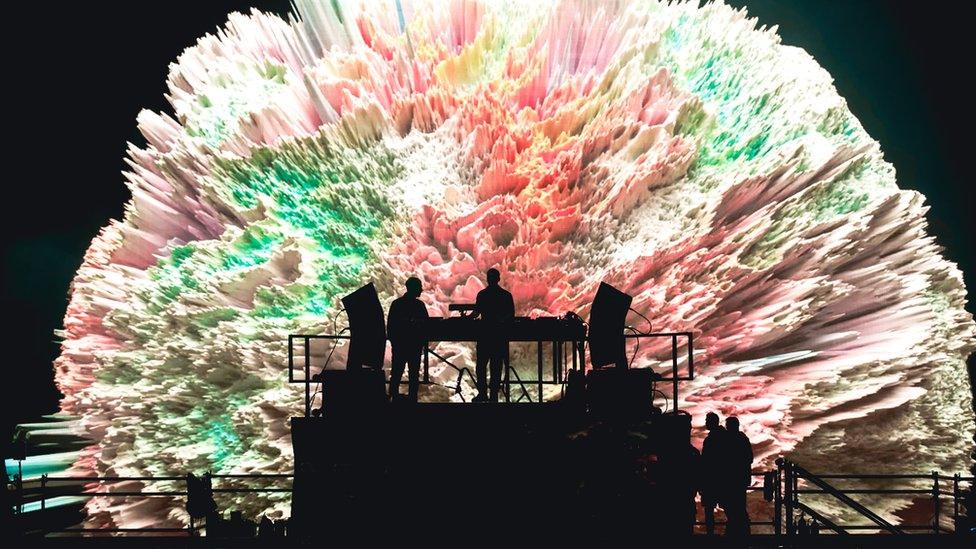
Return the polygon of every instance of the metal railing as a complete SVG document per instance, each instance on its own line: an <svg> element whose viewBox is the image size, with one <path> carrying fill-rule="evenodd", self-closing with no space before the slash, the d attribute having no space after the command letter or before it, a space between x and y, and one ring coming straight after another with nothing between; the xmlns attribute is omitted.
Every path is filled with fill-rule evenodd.
<svg viewBox="0 0 976 549"><path fill-rule="evenodd" d="M955 525L964 516L961 511L965 487L973 488L974 477L960 475L946 476L934 471L927 473L887 474L814 474L791 460L777 459L775 504L781 508L774 528L776 534L796 535L799 529L797 514L805 515L837 534L844 535L859 531L882 531L892 534L904 534L912 532L939 534L955 531L942 526L942 519L947 518ZM932 515L930 522L893 524L850 496L853 495L873 495L927 499L931 502ZM842 504L856 514L869 520L871 524L845 523L839 519L827 517L815 508L815 503L801 500L822 495ZM887 487L838 487L837 482L863 483L869 481L875 484L882 483ZM942 509L946 501L951 501L952 514L944 515ZM951 491L946 490L946 483L951 483Z"/></svg>
<svg viewBox="0 0 976 549"><path fill-rule="evenodd" d="M340 334L291 334L288 338L288 378L290 383L304 384L304 407L305 417L310 417L318 391L313 393L312 387L323 382L312 374L313 370L322 371L329 367L333 353L340 344L351 339L350 335ZM528 388L535 386L540 402L542 398L544 385L565 385L568 378L567 373L570 369L585 368L582 340L567 353L564 347L567 342L552 342L553 369L548 379L543 368L543 341L537 341L537 352L538 372L534 379L522 378L514 367L507 363L503 369L504 377L501 382L506 400L511 399L511 386L517 386L522 392L518 400L527 397L531 401ZM672 382L672 403L678 402L678 381L688 381L694 379L694 334L690 332L645 333L637 332L623 336L626 341L635 341L638 349L641 341L652 339L664 339L670 342L670 375L660 377L657 381ZM445 385L457 395L461 395L465 376L474 384L476 378L468 367L455 364L428 345L423 354L421 384L431 385L429 355L433 356L456 373L453 385ZM315 341L323 341L329 349L323 349L324 361L313 366L313 358L317 355L311 350ZM678 345L683 337L685 345ZM519 343L534 343L531 341L519 341ZM684 373L680 366L684 361ZM673 404L672 412L678 407Z"/></svg>
<svg viewBox="0 0 976 549"><path fill-rule="evenodd" d="M84 499L99 498L163 498L182 499L184 509L189 493L187 476L53 476L45 474L38 477L22 480L18 474L11 481L16 500L11 508L16 518L20 518L23 527L25 516L50 509L48 503L64 497ZM67 527L47 526L37 529L43 533L71 533L83 535L130 533L181 534L192 536L199 533L192 518L187 514L187 527L141 527L137 528L111 527L86 528L72 525ZM256 481L260 484L290 482L294 479L294 474L207 474L211 479L235 484L239 481ZM212 494L292 493L292 487L244 486L229 486L212 488ZM136 490L128 489L112 490L110 485L131 482L150 483L169 482L179 484L182 489L158 490ZM26 511L25 507L36 507L35 511Z"/></svg>
<svg viewBox="0 0 976 549"><path fill-rule="evenodd" d="M814 474L787 459L779 459L775 470L751 475L764 480L746 488L747 494L760 493L769 505L765 510L752 499L750 509L772 519L750 521L754 534L766 532L776 535L797 536L803 534L798 518L805 517L818 525L824 534L846 536L874 532L881 532L889 535L924 534L946 534L956 531L942 525L943 518L955 526L967 516L963 511L963 502L967 491L973 488L974 477L957 474L950 476L937 473L887 474ZM926 505L927 499L932 510L931 521L920 523L903 523L895 525L884 519L850 496L873 495L915 499L916 504ZM866 523L845 522L841 517L830 516L815 500L823 502L822 498L828 498L866 519ZM862 487L865 480L885 487ZM838 483L860 483L855 487L838 486ZM696 527L706 527L705 521L696 520ZM715 520L715 526L726 525L725 521ZM919 486L923 482L929 486Z"/></svg>
<svg viewBox="0 0 976 549"><path fill-rule="evenodd" d="M671 350L671 377L661 377L660 381L672 381L672 389L673 411L678 411L678 381L689 381L694 379L694 333L689 331L679 332L643 333L637 332L626 335L624 339L634 339L639 347L640 339L653 338L669 338ZM678 341L679 337L684 337L686 341L686 367L687 375L683 376L679 374L679 364Z"/></svg>
<svg viewBox="0 0 976 549"><path fill-rule="evenodd" d="M746 488L748 493L762 492L771 505L772 520L750 522L753 527L768 527L777 535L795 536L800 534L798 515L805 515L824 528L824 535L851 535L860 532L885 531L892 534L926 533L945 534L954 531L941 525L942 518L950 519L954 524L965 515L962 510L965 491L973 487L974 477L960 475L946 476L934 472L925 474L814 474L788 460L779 459L775 470L762 473L753 473L753 477L764 478L764 482ZM27 505L42 511L48 508L48 502L61 497L96 498L166 498L181 499L184 507L188 496L188 481L186 476L42 476L22 481L15 475L12 482L14 495L13 510L16 515L29 515L35 511L23 511ZM871 520L871 524L851 524L827 515L806 499L817 495L830 497L847 504L850 496L863 494L914 497L926 496L932 502L933 514L931 523L904 523L888 528L856 508L865 506L857 502L850 508ZM211 479L225 482L212 488L213 494L291 493L290 481L295 477L291 474L212 474ZM187 514L188 525L182 527L112 528L56 527L37 528L44 533L70 533L81 535L148 533L196 536L199 530ZM123 482L155 483L160 482L176 482L180 488L167 490L100 489ZM890 488L844 488L826 481L874 481L909 484ZM931 487L918 488L919 481L931 482ZM949 504L950 513L942 514L943 504ZM250 482L250 486L236 486L238 480Z"/></svg>

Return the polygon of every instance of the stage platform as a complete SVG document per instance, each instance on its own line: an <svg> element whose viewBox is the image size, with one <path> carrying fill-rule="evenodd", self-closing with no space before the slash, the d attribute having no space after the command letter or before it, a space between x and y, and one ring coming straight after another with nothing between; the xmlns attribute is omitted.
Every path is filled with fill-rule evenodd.
<svg viewBox="0 0 976 549"><path fill-rule="evenodd" d="M688 415L647 415L623 421L601 421L564 402L534 404L448 403L392 404L310 418L292 418L292 431L296 465L292 512L293 532L308 537L327 520L344 528L364 528L381 512L387 525L398 528L424 523L445 531L464 532L478 516L499 515L511 529L554 527L559 524L640 524L647 528L651 517L673 517L675 506L665 492L674 488L685 464L674 462L667 450L682 443L688 448ZM660 526L672 527L674 520Z"/></svg>

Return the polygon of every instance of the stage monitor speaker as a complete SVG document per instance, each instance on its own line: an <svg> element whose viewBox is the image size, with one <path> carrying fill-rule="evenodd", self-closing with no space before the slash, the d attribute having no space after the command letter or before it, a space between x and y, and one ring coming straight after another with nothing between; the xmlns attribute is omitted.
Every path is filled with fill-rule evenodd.
<svg viewBox="0 0 976 549"><path fill-rule="evenodd" d="M610 285L605 282L601 282L591 307L589 319L589 330L588 334L591 362L596 369L611 364L621 368L627 368L624 333L626 316L630 308L633 298Z"/></svg>
<svg viewBox="0 0 976 549"><path fill-rule="evenodd" d="M595 417L607 419L629 419L646 417L654 413L653 402L653 382L660 377L650 369L630 369L607 368L590 371L586 377L586 400L590 413Z"/></svg>
<svg viewBox="0 0 976 549"><path fill-rule="evenodd" d="M359 412L376 409L386 403L385 378L382 370L372 369L346 370L327 370L322 373L322 398L324 415L328 416L346 412Z"/></svg>
<svg viewBox="0 0 976 549"><path fill-rule="evenodd" d="M351 337L347 361L347 369L358 369L365 365L379 370L383 366L386 343L384 313L375 288L370 282L341 299L348 317Z"/></svg>
<svg viewBox="0 0 976 549"><path fill-rule="evenodd" d="M675 413L671 412L662 414L654 419L660 427L657 431L659 453L685 457L690 446L691 424L692 418L688 412L682 410Z"/></svg>

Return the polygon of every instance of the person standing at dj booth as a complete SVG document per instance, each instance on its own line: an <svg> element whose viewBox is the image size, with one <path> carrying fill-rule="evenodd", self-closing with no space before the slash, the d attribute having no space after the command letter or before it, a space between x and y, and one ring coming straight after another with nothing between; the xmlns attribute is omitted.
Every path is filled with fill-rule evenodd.
<svg viewBox="0 0 976 549"><path fill-rule="evenodd" d="M512 294L500 286L500 272L493 268L486 272L487 287L479 292L476 299L474 315L482 320L482 329L476 345L476 381L478 393L473 401L480 402L489 401L497 403L503 367L508 358L509 331L515 316L515 309ZM488 387L487 371L489 364L491 373L490 386L490 398L485 394Z"/></svg>
<svg viewBox="0 0 976 549"><path fill-rule="evenodd" d="M392 353L391 375L389 392L391 401L400 397L399 388L405 367L409 366L408 381L408 399L413 402L417 402L419 389L419 372L422 352L426 343L425 324L429 317L426 306L418 299L422 292L422 283L417 277L411 277L405 282L406 291L402 296L394 300L390 307L387 323L387 334L391 343Z"/></svg>

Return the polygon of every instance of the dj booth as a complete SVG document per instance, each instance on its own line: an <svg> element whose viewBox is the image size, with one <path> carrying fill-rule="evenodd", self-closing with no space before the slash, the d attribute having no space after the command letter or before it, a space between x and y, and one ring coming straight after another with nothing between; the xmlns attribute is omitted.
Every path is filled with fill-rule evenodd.
<svg viewBox="0 0 976 549"><path fill-rule="evenodd" d="M514 368L504 367L503 393L507 402L515 385L530 402L477 403L388 401L382 348L357 346L357 337L382 338L382 308L371 302L373 322L360 330L350 311L351 335L289 335L289 380L305 386L305 415L291 420L295 463L291 532L311 538L323 528L341 528L348 534L372 531L377 513L383 514L386 527L412 527L418 524L435 524L439 532L470 532L470 517L481 515L494 524L556 525L596 521L601 523L646 524L649 514L662 519L658 527L682 529L688 506L672 504L689 491L678 479L691 478L689 457L691 418L672 405L666 414L653 406L651 395L656 381L672 382L672 402L677 403L678 381L694 377L693 335L689 332L624 334L623 318L630 304L629 296L616 324L603 321L595 301L588 326L578 316L515 318L504 335L508 341L536 343L536 378L520 380ZM424 329L429 343L424 351L422 382L431 383L430 354L456 371L453 400L463 400L462 387L470 369L452 363L433 350L435 341L476 342L484 328L481 320L466 315L430 319ZM646 368L630 369L624 351L627 339L668 338L671 344L671 373L667 377ZM326 367L333 349L347 343L351 359L345 369ZM545 402L543 385L560 385L562 398ZM584 347L589 344L593 364L615 363L609 368L587 368ZM311 387L321 387L321 407L312 407L319 392ZM685 357L679 355L679 339L687 343ZM683 357L685 373L678 372Z"/></svg>
<svg viewBox="0 0 976 549"><path fill-rule="evenodd" d="M521 401L523 397L533 401L527 388L535 386L537 403L545 385L566 386L571 371L586 373L585 350L587 342L584 325L558 318L516 318L514 330L508 341L516 343L536 343L536 378L522 380L508 362L504 368L501 383L506 403L511 400L513 386L519 386L521 393L516 400ZM311 373L318 367L320 373L330 370L324 359L322 364L316 364L313 349L317 341L326 350L351 339L350 335L323 335L289 334L288 349L289 382L305 386L305 417L311 416L316 395L311 388L322 383L321 377ZM435 350L437 342L477 342L479 321L473 318L431 318L430 338L422 353L421 384L430 384L431 356L453 369L456 374L452 391L459 396L465 376L474 384L474 373L466 366L459 366ZM667 339L670 344L671 371L669 375L658 377L656 381L671 382L673 396L678 395L678 382L690 380L694 378L694 334L690 332L657 332L624 335L623 340ZM547 346L551 361L547 364Z"/></svg>
<svg viewBox="0 0 976 549"><path fill-rule="evenodd" d="M562 385L569 370L575 370L584 362L585 330L583 322L577 317L542 317L538 318L516 317L505 336L510 343L536 343L536 379L527 382L537 387L537 401L543 401L543 385ZM430 358L432 354L441 361L458 370L457 366L432 350L430 344L438 342L476 342L484 329L482 320L462 316L443 318L435 317L430 319L427 326L428 342L423 354L423 366L424 380L429 381ZM525 381L520 378L507 359L503 369L503 387L505 400L510 402L512 384L517 382L522 390L519 399L526 398L532 400ZM545 364L545 347L550 347L551 364ZM569 361L567 361L567 345L569 349ZM516 378L513 383L512 373Z"/></svg>
<svg viewBox="0 0 976 549"><path fill-rule="evenodd" d="M516 317L500 329L497 325L487 326L483 320L467 312L473 311L474 305L451 304L450 310L461 312L460 316L430 317L418 330L427 341L422 354L422 382L430 385L430 355L457 372L453 387L454 394L463 400L462 387L466 375L472 383L476 380L470 369L456 364L435 350L437 342L478 342L489 330L494 338L501 338L511 343L536 343L536 379L522 379L506 358L501 382L506 402L511 401L513 385L517 384L522 392L516 400L533 400L528 387L535 385L537 402L545 401L544 385L557 385L563 388L570 379L570 372L586 373L585 347L589 344L593 367L611 365L623 370L630 369L626 348L627 341L651 338L670 338L671 377L658 375L655 381L672 381L672 402L677 403L678 382L694 378L694 340L692 332L670 332L652 333L640 332L624 323L630 307L631 297L602 282L591 307L589 324L572 312L559 317ZM322 376L330 370L342 369L330 363L334 352L341 344L348 343L346 371L367 367L382 372L386 353L386 333L383 309L371 283L343 298L350 326L334 335L288 335L288 361L289 383L305 383L305 416L312 416L314 396L311 386L322 383ZM686 343L686 376L679 373L679 338ZM551 347L551 363L546 364L545 347ZM327 347L313 353L315 343L325 343ZM313 368L313 359L321 355L326 357Z"/></svg>

